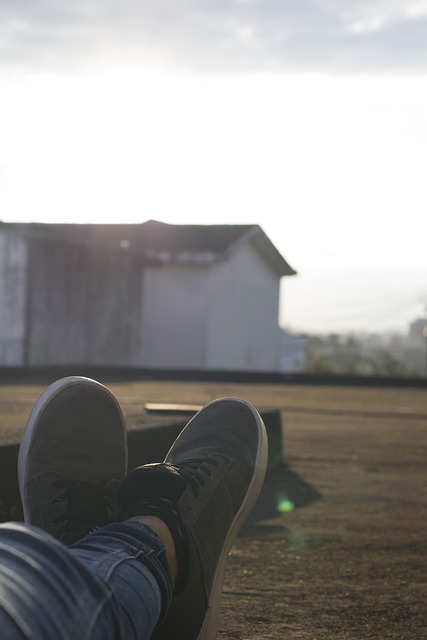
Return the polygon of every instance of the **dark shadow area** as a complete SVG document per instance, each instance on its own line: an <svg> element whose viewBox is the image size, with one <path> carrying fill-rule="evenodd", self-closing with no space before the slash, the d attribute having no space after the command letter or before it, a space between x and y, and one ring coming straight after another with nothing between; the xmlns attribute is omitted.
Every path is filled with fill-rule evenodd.
<svg viewBox="0 0 427 640"><path fill-rule="evenodd" d="M22 507L19 492L17 474L17 464L19 449L19 445L7 445L5 446L0 446L0 477L1 481L0 492L0 522L15 521L19 521L23 520Z"/></svg>
<svg viewBox="0 0 427 640"><path fill-rule="evenodd" d="M272 468L267 473L261 493L248 519L242 528L239 535L257 536L267 532L283 531L286 527L268 521L274 519L281 513L285 513L295 509L305 507L322 498L320 493L287 465L283 463Z"/></svg>
<svg viewBox="0 0 427 640"><path fill-rule="evenodd" d="M427 388L427 378L415 377L371 376L331 374L283 373L274 371L221 370L199 369L167 369L105 365L91 365L75 363L64 365L26 366L19 367L11 366L0 367L0 384L48 384L62 377L70 375L79 375L91 377L103 382L144 381L227 382L265 384L348 386L370 387Z"/></svg>

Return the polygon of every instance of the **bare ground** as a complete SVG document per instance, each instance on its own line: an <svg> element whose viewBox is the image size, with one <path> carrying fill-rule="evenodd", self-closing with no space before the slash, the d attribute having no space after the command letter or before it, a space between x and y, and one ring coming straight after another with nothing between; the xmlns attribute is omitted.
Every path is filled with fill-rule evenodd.
<svg viewBox="0 0 427 640"><path fill-rule="evenodd" d="M422 389L396 389L201 383L142 382L108 384L120 399L130 424L146 402L178 401L204 404L215 397L232 396L243 397L259 407L278 407L282 412L283 434L283 464L269 471L259 501L236 541L230 556L225 578L220 635L221 640L395 640L427 640L427 391ZM0 387L0 405L3 424L19 432L34 401L44 387L16 386Z"/></svg>

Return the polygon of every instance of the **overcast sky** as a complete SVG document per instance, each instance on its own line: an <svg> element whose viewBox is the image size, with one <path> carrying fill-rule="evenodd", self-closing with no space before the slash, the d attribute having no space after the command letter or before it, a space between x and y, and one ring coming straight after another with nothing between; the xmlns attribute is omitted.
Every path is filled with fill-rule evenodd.
<svg viewBox="0 0 427 640"><path fill-rule="evenodd" d="M142 1L118 0L2 0L0 8L0 45L2 65L7 68L59 70L69 67L95 67L117 61L128 63L138 61L155 68L169 65L204 72L280 71L299 70L346 73L363 72L425 72L427 63L427 1L423 0L171 0Z"/></svg>
<svg viewBox="0 0 427 640"><path fill-rule="evenodd" d="M178 223L259 223L299 275L284 280L281 323L298 331L405 330L410 321L423 314L427 303L426 196L427 124L427 0L291 0L123 1L0 0L0 218L5 221L139 222L151 218Z"/></svg>

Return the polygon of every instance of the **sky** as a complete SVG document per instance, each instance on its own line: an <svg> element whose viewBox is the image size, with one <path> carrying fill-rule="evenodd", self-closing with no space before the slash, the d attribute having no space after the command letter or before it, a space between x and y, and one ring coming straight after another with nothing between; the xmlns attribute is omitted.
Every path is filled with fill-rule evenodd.
<svg viewBox="0 0 427 640"><path fill-rule="evenodd" d="M427 0L120 0L2 0L0 7L0 221L137 223L152 219L178 224L259 224L298 275L282 279L279 324L296 332L407 332L410 322L427 314L427 188Z"/></svg>

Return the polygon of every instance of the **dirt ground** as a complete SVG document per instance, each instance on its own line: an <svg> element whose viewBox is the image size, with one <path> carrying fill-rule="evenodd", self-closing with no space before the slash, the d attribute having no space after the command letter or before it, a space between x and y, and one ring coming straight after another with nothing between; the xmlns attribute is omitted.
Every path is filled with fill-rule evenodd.
<svg viewBox="0 0 427 640"><path fill-rule="evenodd" d="M202 404L217 397L238 396L253 402L258 408L275 407L281 410L283 433L282 464L269 471L258 503L236 541L229 559L224 585L222 614L219 638L223 640L427 640L427 389L414 389L200 383L170 383L164 382L116 383L103 380L118 396L128 420L132 421L146 402L178 401ZM16 429L43 387L14 387L0 387L0 407L6 416L7 405L14 406L14 421Z"/></svg>

